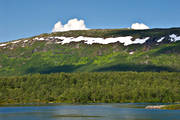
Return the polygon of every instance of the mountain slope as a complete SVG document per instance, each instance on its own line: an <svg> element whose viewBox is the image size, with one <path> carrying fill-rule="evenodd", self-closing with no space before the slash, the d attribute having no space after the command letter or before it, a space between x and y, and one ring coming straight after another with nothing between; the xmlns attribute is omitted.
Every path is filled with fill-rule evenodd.
<svg viewBox="0 0 180 120"><path fill-rule="evenodd" d="M4 43L0 43L0 75L19 75L37 73L44 73L67 72L79 72L81 71L86 72L117 71L157 71L155 72L164 71L175 71L180 72L180 28L172 28L170 29L161 29L139 30L120 29L106 30L96 30L74 31L62 32L47 34L43 34L29 38L12 41Z"/></svg>

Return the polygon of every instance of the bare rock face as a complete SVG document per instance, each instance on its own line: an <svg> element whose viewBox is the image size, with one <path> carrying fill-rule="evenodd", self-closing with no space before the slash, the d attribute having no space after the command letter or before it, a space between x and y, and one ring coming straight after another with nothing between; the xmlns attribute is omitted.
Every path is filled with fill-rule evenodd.
<svg viewBox="0 0 180 120"><path fill-rule="evenodd" d="M98 52L98 56L102 56L102 51L100 49Z"/></svg>
<svg viewBox="0 0 180 120"><path fill-rule="evenodd" d="M52 41L48 41L47 43L46 41L46 45L49 45L55 43Z"/></svg>
<svg viewBox="0 0 180 120"><path fill-rule="evenodd" d="M81 47L79 46L81 45L77 44L76 43L75 48L79 49Z"/></svg>
<svg viewBox="0 0 180 120"><path fill-rule="evenodd" d="M32 49L32 53L34 53L38 51L36 48L33 50Z"/></svg>

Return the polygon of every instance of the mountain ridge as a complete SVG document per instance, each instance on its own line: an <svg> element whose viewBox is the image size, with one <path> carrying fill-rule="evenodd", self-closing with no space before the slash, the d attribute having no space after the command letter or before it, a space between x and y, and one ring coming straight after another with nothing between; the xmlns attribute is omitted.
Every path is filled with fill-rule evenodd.
<svg viewBox="0 0 180 120"><path fill-rule="evenodd" d="M180 49L180 28L172 28L168 29L154 29L144 30L114 29L92 30L83 30L75 31L59 32L47 34L43 34L36 36L28 38L21 39L4 43L0 43L0 75L19 75L39 73L71 72L89 72L124 71L131 71L144 72L148 71L161 72L159 71L179 72L180 70ZM125 45L126 40L123 38L130 36L132 37L127 39L131 44ZM107 44L107 40L113 41ZM90 40L92 44L87 44ZM150 37L147 40L143 40L148 37ZM100 44L99 40L104 44ZM67 43L67 37L69 41ZM92 41L96 38L96 41Z"/></svg>
<svg viewBox="0 0 180 120"><path fill-rule="evenodd" d="M70 34L74 32L77 34L74 36L82 36L76 33L79 33L92 31L92 34L94 34L93 31L95 32L96 31L108 31L106 32L111 31L117 31L115 32L119 31L123 31L130 32L128 31L133 32L133 31L135 32L140 31L138 32L142 31L140 32L147 31L166 31L173 30L171 33L175 30L175 31L179 31L180 29L180 27L174 27L172 28L157 28L142 30L137 30L125 28L115 29L97 29L81 30L73 30L61 32L45 33L43 33L39 35L37 35L30 37L17 39L17 40L26 39L31 39L37 37L50 35L50 36L52 35L53 36L57 34L58 35L59 33L59 36L66 36L71 37L72 35L67 34L70 33ZM0 42L1 43L7 43L12 41L16 41L14 40L9 40L11 41ZM106 35L105 37L107 37ZM110 35L109 37L111 37ZM83 37L83 34L82 35Z"/></svg>

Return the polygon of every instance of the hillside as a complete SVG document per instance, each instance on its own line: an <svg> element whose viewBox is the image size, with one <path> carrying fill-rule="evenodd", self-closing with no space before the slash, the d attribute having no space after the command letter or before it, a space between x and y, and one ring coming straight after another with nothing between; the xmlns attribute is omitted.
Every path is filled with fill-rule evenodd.
<svg viewBox="0 0 180 120"><path fill-rule="evenodd" d="M13 75L20 75L37 73L41 73L72 72L95 72L118 71L131 71L144 72L148 71L155 72L165 71L172 72L180 72L180 28L173 28L169 29L159 29L141 30L119 29L97 30L86 30L76 31L60 32L47 34L43 34L29 38L26 38L8 42L0 43L0 76Z"/></svg>

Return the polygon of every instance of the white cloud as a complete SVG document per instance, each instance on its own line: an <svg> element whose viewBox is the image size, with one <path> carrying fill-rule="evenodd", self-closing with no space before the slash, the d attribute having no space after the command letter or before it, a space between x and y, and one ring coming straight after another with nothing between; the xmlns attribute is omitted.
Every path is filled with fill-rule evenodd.
<svg viewBox="0 0 180 120"><path fill-rule="evenodd" d="M84 20L79 20L75 18L76 19L73 19L69 20L67 24L63 25L62 24L60 21L55 24L53 29L52 32L59 32L73 30L86 30L89 28L86 28L86 26L84 22Z"/></svg>
<svg viewBox="0 0 180 120"><path fill-rule="evenodd" d="M132 23L131 29L140 30L148 29L150 28L146 25L142 23L134 23L133 25Z"/></svg>

